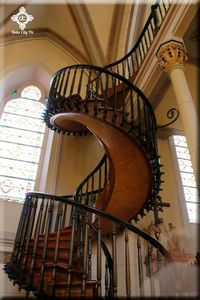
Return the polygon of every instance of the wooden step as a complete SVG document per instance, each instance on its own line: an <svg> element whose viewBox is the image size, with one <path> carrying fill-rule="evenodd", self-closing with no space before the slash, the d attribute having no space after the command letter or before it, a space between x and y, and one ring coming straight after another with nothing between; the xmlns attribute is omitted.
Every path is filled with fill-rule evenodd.
<svg viewBox="0 0 200 300"><path fill-rule="evenodd" d="M70 295L72 299L75 297L81 297L81 287L82 281L80 280L74 280L71 282L70 289ZM66 299L66 281L61 281L55 284L55 297L64 298ZM95 292L97 282L96 281L88 280L86 282L86 287L85 294L86 298L92 298L95 296L96 292L96 290ZM50 296L49 292L51 288L51 284L45 286L44 291L45 295Z"/></svg>
<svg viewBox="0 0 200 300"><path fill-rule="evenodd" d="M70 246L70 239L66 239L62 237L61 237L59 241L59 248L69 248ZM56 238L53 238L49 239L48 237L48 248L55 248L56 242ZM40 248L44 248L44 239L39 239L37 247ZM33 248L35 240L34 242L33 238L30 242L30 248Z"/></svg>
<svg viewBox="0 0 200 300"><path fill-rule="evenodd" d="M61 263L54 263L51 261L46 261L44 267L44 281L47 282L51 283L54 270L56 270L56 282L58 282L62 280L66 280L68 272L68 265L69 264L60 262ZM37 288L41 279L41 261L39 265L37 262L34 266L34 269L32 277L32 283L33 289ZM71 278L74 280L80 280L82 277L82 273L81 268L78 264L76 265L74 264L71 269ZM24 271L24 284L28 282L31 269L27 267Z"/></svg>

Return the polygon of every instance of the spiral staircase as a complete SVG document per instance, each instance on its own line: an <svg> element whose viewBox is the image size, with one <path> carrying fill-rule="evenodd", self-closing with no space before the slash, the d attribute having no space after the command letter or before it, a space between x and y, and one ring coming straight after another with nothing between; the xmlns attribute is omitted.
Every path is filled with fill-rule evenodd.
<svg viewBox="0 0 200 300"><path fill-rule="evenodd" d="M147 98L132 82L158 29L154 11L149 18L145 27L135 47L121 60L104 68L91 65L76 65L63 68L55 74L52 81L46 109L44 113L44 120L48 127L60 134L79 136L92 134L99 140L105 152L103 158L96 167L77 188L73 195L60 196L37 193L27 193L17 232L14 246L10 262L5 266L5 270L11 280L22 289L26 289L27 297L31 291L40 299L80 298L105 297L109 298L124 295L128 298L136 294L144 297L146 291L145 282L148 282L150 295L155 295L154 274L167 265L172 260L166 249L155 239L132 225L131 221L144 216L146 212L153 210L159 194L162 174L158 151L156 134L157 126L153 110ZM120 283L124 291L119 295ZM161 6L157 5L155 9L159 12Z"/></svg>

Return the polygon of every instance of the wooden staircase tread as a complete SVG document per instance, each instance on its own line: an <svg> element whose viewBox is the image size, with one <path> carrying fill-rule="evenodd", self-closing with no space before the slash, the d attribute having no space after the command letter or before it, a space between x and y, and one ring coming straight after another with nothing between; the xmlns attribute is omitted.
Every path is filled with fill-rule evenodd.
<svg viewBox="0 0 200 300"><path fill-rule="evenodd" d="M71 232L72 227L71 226L67 226L67 227L61 229L61 232L64 232L62 233L66 232L70 232L71 234ZM57 234L56 233L56 231L52 232L51 233L50 231L49 236ZM45 235L46 234L42 233L41 232L40 237L45 237Z"/></svg>
<svg viewBox="0 0 200 300"><path fill-rule="evenodd" d="M81 280L72 280L71 282L71 286L76 286L81 285ZM87 280L86 278L86 282L88 286L89 285L95 286L97 283L97 281L95 280ZM56 287L60 287L65 286L66 288L66 281L60 281L56 283Z"/></svg>
<svg viewBox="0 0 200 300"><path fill-rule="evenodd" d="M45 266L50 268L53 267L58 267L62 269L68 270L68 264L64 263L57 263L51 262L47 262L46 261ZM72 272L74 273L78 272L76 273L79 273L81 272L80 268L78 268L72 267Z"/></svg>

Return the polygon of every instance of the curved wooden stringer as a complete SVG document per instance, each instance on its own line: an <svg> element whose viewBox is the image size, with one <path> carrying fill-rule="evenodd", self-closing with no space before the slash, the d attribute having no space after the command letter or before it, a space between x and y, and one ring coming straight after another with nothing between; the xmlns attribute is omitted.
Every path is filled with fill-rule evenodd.
<svg viewBox="0 0 200 300"><path fill-rule="evenodd" d="M143 150L141 149L136 141L122 130L120 128L89 115L78 113L62 113L54 116L51 120L52 125L57 128L66 131L72 128L71 121L75 124L77 123L83 125L89 129L98 139L101 142L110 161L111 171L109 183L110 186L109 193L106 193L106 199L101 199L104 203L103 210L108 213L127 221L129 221L136 216L139 210L144 206L145 202L149 196L152 187L153 177L150 164ZM96 207L102 208L102 203L99 203L97 198L97 203ZM108 233L104 224L103 228L104 233Z"/></svg>

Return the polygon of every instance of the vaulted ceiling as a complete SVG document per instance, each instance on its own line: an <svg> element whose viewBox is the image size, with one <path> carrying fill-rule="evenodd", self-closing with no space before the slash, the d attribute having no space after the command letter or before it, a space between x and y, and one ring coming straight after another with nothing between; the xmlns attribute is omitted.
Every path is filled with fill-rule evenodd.
<svg viewBox="0 0 200 300"><path fill-rule="evenodd" d="M23 3L4 5L0 5L0 43L15 43L29 39L33 39L44 38L60 47L70 55L76 63L86 63L98 65L105 65L114 61L124 55L127 51L130 35L130 30L134 12L134 4L128 2L120 3L116 1L102 3L80 2L79 1L74 4L70 3L62 4L35 4L30 1ZM26 25L26 32L30 30L34 33L25 35L13 33L13 31L18 31L19 27L17 23L12 21L11 16L18 14L20 7L25 7L27 13L35 18Z"/></svg>

